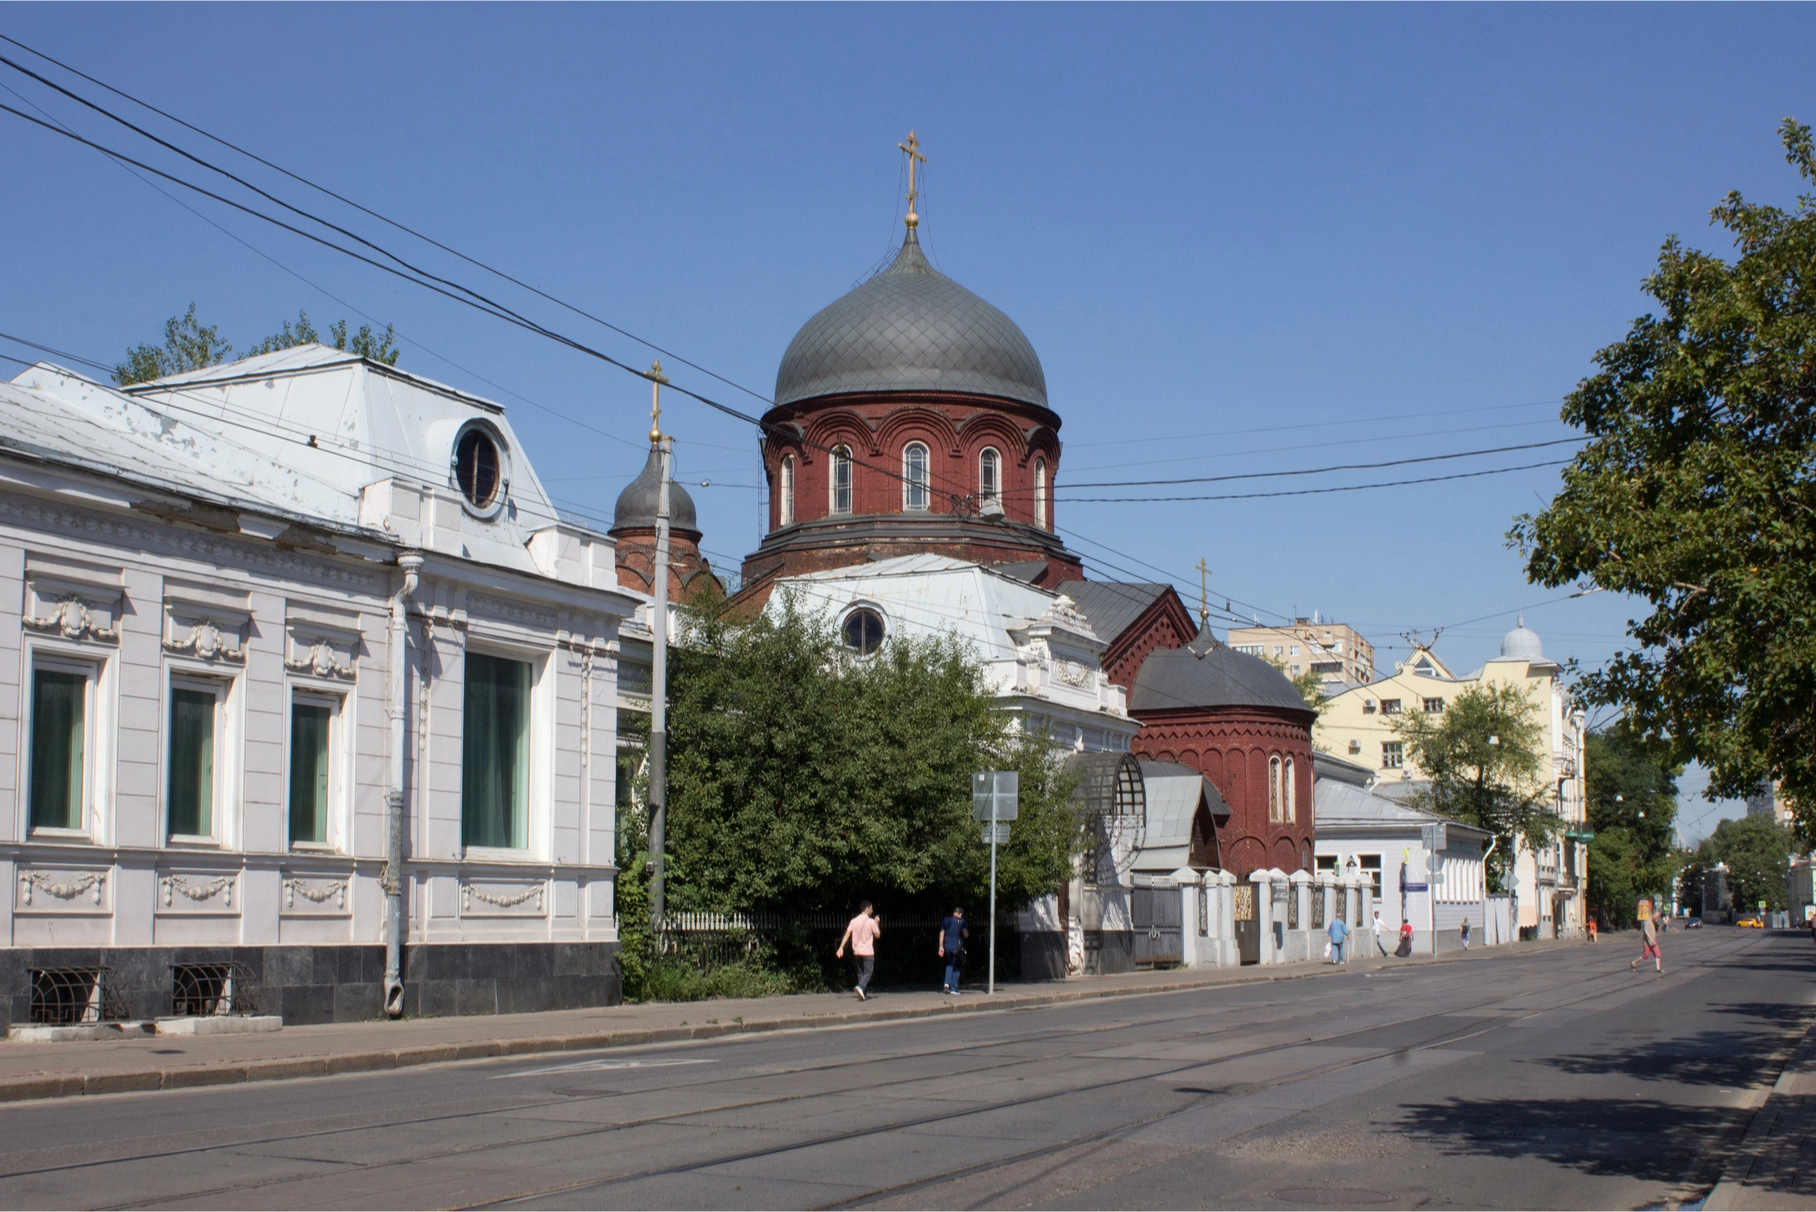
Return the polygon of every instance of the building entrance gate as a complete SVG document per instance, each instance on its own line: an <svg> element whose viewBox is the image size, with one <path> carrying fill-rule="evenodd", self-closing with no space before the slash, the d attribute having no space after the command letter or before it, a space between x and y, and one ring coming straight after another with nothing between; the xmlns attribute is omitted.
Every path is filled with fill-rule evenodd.
<svg viewBox="0 0 1816 1212"><path fill-rule="evenodd" d="M1237 884L1232 890L1234 894L1233 926L1241 964L1258 964L1260 957L1260 942L1255 885L1247 882Z"/></svg>
<svg viewBox="0 0 1816 1212"><path fill-rule="evenodd" d="M1181 891L1176 888L1135 887L1130 890L1130 909L1135 948L1135 965L1139 968L1177 965L1183 962L1183 905Z"/></svg>

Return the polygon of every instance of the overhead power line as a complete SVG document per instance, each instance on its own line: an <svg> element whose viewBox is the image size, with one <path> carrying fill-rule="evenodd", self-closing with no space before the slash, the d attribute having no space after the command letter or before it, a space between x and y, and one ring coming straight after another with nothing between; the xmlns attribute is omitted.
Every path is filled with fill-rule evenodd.
<svg viewBox="0 0 1816 1212"><path fill-rule="evenodd" d="M1373 462L1342 464L1310 468L1227 474L1214 476L1118 481L1106 481L1065 484L1065 491L1101 488L1124 488L1229 482L1244 480L1289 477L1359 470L1370 470L1553 447L1587 441L1582 435L1554 440Z"/></svg>
<svg viewBox="0 0 1816 1212"><path fill-rule="evenodd" d="M1527 470L1568 465L1572 460L1553 460L1528 464L1446 475L1366 484L1265 492L1207 495L1075 498L1072 504L1105 503L1192 502L1255 499L1328 494L1441 482L1503 474Z"/></svg>

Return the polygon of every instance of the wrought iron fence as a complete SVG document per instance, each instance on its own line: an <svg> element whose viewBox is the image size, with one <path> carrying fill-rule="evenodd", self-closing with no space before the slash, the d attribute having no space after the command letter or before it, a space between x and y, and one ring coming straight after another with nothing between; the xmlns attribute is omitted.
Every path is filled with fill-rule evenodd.
<svg viewBox="0 0 1816 1212"><path fill-rule="evenodd" d="M1312 929L1323 929L1326 924L1326 910L1325 905L1326 889L1321 886L1313 886L1311 895L1312 915Z"/></svg>
<svg viewBox="0 0 1816 1212"><path fill-rule="evenodd" d="M1288 889L1287 918L1287 929L1299 929L1300 912L1299 907L1300 898L1298 895L1299 889L1296 885Z"/></svg>
<svg viewBox="0 0 1816 1212"><path fill-rule="evenodd" d="M1336 895L1336 916L1348 922L1349 914L1349 906L1348 887L1338 886L1335 891Z"/></svg>

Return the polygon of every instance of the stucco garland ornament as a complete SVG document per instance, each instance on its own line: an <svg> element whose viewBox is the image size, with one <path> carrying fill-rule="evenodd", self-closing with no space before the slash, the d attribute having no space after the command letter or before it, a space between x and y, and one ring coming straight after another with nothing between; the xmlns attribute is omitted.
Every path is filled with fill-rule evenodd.
<svg viewBox="0 0 1816 1212"><path fill-rule="evenodd" d="M118 639L118 630L97 627L86 603L77 595L72 594L62 597L51 615L40 617L29 616L22 618L23 625L32 630L57 632L66 639L79 640L86 634L96 639L110 642Z"/></svg>
<svg viewBox="0 0 1816 1212"><path fill-rule="evenodd" d="M354 676L354 671L349 664L342 660L327 639L317 637L310 645L306 653L298 658L285 661L285 667L293 672L305 672L321 678L331 677L349 679Z"/></svg>
<svg viewBox="0 0 1816 1212"><path fill-rule="evenodd" d="M287 878L284 882L286 908L294 908L296 895L301 895L307 900L316 904L323 904L332 899L337 899L337 908L346 908L347 880L331 880L319 886L297 878Z"/></svg>
<svg viewBox="0 0 1816 1212"><path fill-rule="evenodd" d="M537 900L536 908L539 913L543 909L542 897L545 887L539 882L514 894L498 894L490 893L470 885L463 885L463 911L471 910L471 901L475 899L500 908L511 908L525 903L533 898Z"/></svg>
<svg viewBox="0 0 1816 1212"><path fill-rule="evenodd" d="M179 652L187 651L204 660L218 659L233 662L244 662L244 650L227 646L221 627L211 620L203 618L191 625L188 637L181 641L166 641L165 648Z"/></svg>
<svg viewBox="0 0 1816 1212"><path fill-rule="evenodd" d="M105 874L87 873L69 883L58 882L40 872L30 872L22 876L21 903L25 906L31 906L34 887L60 900L71 900L87 891L96 905L101 903Z"/></svg>
<svg viewBox="0 0 1816 1212"><path fill-rule="evenodd" d="M204 902L219 894L224 907L231 908L232 887L234 880L233 875L224 875L203 883L191 883L186 877L179 875L167 875L162 879L165 907L173 905L173 893L179 893L186 898L197 903Z"/></svg>

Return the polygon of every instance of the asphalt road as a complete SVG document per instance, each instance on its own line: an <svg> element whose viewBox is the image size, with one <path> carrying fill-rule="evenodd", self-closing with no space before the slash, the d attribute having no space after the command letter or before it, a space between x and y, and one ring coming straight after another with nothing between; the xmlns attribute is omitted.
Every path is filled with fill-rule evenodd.
<svg viewBox="0 0 1816 1212"><path fill-rule="evenodd" d="M0 1108L0 1204L9 1207L431 1207L518 1204L535 1207L1394 1207L1420 1205L1635 1208L1697 1200L1715 1183L1750 1114L1751 1088L1810 1020L1816 952L1808 936L1710 929L1666 935L1667 974L1629 972L1632 934L1567 948L1494 953L1455 962L993 1013L753 1036L637 1050L497 1060L331 1078L20 1104Z"/></svg>

